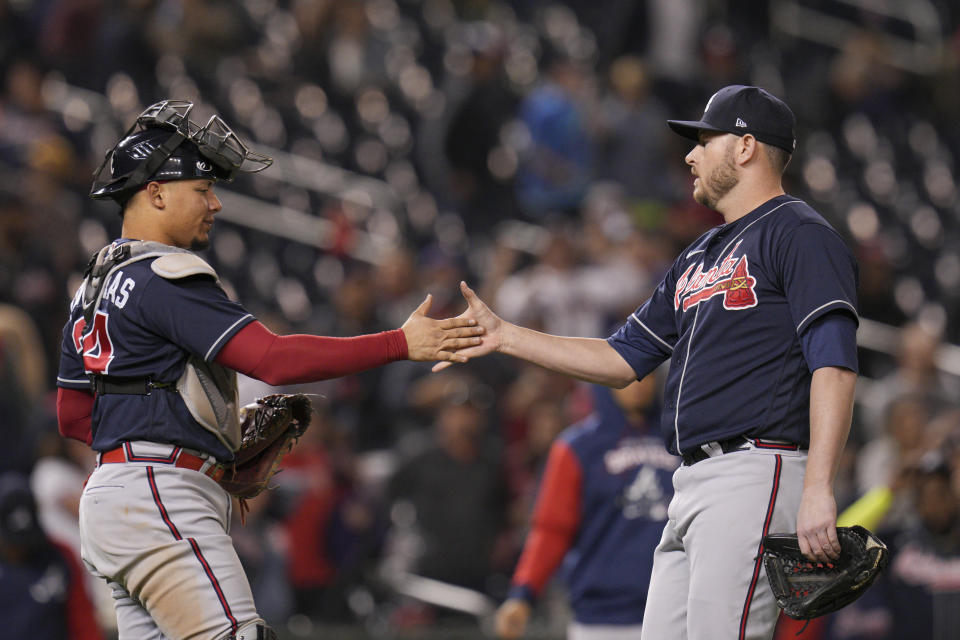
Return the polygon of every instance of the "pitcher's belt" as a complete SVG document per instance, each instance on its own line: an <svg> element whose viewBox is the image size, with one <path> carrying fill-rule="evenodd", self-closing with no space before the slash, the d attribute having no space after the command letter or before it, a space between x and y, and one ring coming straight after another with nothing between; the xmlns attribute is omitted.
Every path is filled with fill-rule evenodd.
<svg viewBox="0 0 960 640"><path fill-rule="evenodd" d="M125 442L120 446L111 450L103 452L98 455L98 465L114 463L136 463L167 464L176 467L189 469L203 473L215 481L219 481L224 473L224 467L212 457L192 454L175 445L170 445L169 455L159 455L142 453L135 454L130 442Z"/></svg>
<svg viewBox="0 0 960 640"><path fill-rule="evenodd" d="M735 451L744 450L752 446L759 449L790 451L797 451L801 448L798 444L782 441L751 438L744 436L736 436L729 439L709 442L685 452L681 455L684 465L690 466L710 457L714 457Z"/></svg>

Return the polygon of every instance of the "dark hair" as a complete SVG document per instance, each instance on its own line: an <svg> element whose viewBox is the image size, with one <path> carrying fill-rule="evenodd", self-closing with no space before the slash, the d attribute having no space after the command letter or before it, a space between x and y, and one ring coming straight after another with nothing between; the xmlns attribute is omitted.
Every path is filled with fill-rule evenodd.
<svg viewBox="0 0 960 640"><path fill-rule="evenodd" d="M766 151L767 157L773 169L779 174L783 174L791 159L792 155L785 150L777 146L765 143L761 143Z"/></svg>

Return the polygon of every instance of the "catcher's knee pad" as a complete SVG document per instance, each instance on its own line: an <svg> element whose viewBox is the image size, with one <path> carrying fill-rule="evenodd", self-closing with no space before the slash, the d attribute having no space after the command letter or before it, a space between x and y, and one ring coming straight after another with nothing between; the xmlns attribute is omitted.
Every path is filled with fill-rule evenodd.
<svg viewBox="0 0 960 640"><path fill-rule="evenodd" d="M277 633L262 620L256 620L241 627L234 633L223 636L217 640L278 640Z"/></svg>

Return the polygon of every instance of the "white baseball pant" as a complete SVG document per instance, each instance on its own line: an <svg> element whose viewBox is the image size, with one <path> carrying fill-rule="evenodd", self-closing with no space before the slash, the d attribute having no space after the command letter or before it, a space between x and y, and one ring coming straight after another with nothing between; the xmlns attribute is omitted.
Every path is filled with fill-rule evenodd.
<svg viewBox="0 0 960 640"><path fill-rule="evenodd" d="M641 636L645 640L769 640L773 635L779 611L765 575L759 552L764 533L795 532L807 457L806 452L757 449L752 446L748 449L731 452L678 468L673 477L675 494L668 508L668 520L661 540L654 553L654 563Z"/></svg>
<svg viewBox="0 0 960 640"><path fill-rule="evenodd" d="M633 625L612 625L584 624L573 622L568 627L567 640L639 640L641 631L641 625L637 624Z"/></svg>
<svg viewBox="0 0 960 640"><path fill-rule="evenodd" d="M231 497L212 479L197 471L162 464L128 463L102 464L90 476L80 502L81 555L89 571L105 579L113 587L120 640L213 640L228 637L246 624L259 619L245 574L228 534L231 508ZM158 455L172 448L167 445L152 445Z"/></svg>

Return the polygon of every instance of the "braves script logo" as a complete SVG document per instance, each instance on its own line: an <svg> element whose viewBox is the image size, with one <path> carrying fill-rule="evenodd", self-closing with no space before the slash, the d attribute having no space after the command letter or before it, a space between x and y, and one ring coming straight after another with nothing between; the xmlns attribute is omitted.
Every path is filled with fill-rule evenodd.
<svg viewBox="0 0 960 640"><path fill-rule="evenodd" d="M726 310L741 310L757 306L757 299L754 289L757 280L750 275L747 256L743 255L738 259L733 256L741 244L737 243L719 266L715 266L704 272L702 263L688 267L677 283L674 301L675 309L679 309L682 302L684 312L715 295L724 295L723 305Z"/></svg>

